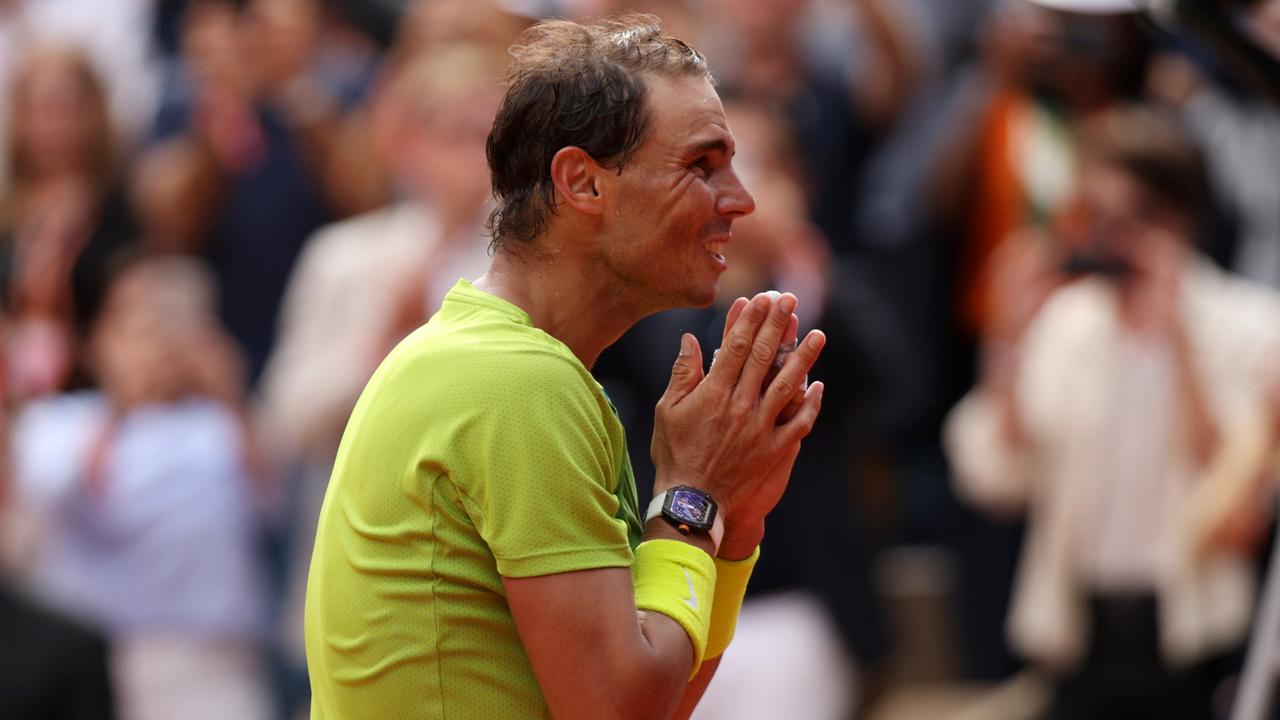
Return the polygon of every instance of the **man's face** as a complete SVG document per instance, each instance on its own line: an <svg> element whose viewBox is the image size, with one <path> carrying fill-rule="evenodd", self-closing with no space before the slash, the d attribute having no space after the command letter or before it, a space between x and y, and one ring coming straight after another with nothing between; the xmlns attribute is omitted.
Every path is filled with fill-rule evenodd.
<svg viewBox="0 0 1280 720"><path fill-rule="evenodd" d="M685 306L706 306L715 300L719 275L727 267L724 254L733 221L754 211L754 200L731 165L736 145L717 94L706 78L648 78L649 102L652 108L651 123L645 139L620 174L606 173L605 245L601 259L619 282L618 291L629 294L635 302L655 310Z"/></svg>

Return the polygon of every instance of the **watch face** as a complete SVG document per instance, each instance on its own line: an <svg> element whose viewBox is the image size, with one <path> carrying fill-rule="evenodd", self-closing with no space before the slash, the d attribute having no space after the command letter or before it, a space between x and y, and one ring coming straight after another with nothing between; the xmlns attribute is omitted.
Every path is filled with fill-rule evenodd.
<svg viewBox="0 0 1280 720"><path fill-rule="evenodd" d="M685 488L676 488L670 492L667 502L667 511L669 515L692 526L703 528L710 527L714 511L714 502L706 495L696 490Z"/></svg>

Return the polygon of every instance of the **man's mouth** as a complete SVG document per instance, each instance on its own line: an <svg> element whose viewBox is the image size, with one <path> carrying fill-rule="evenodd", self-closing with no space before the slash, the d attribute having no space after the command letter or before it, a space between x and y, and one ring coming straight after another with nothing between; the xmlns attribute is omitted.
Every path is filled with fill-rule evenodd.
<svg viewBox="0 0 1280 720"><path fill-rule="evenodd" d="M724 250L729 243L728 238L708 242L706 246L707 250L719 260L724 262Z"/></svg>

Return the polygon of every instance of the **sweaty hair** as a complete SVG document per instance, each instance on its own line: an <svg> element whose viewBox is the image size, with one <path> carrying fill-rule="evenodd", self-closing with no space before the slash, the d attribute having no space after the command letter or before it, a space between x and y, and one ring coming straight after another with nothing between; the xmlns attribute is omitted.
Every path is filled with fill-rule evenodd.
<svg viewBox="0 0 1280 720"><path fill-rule="evenodd" d="M644 139L651 119L645 75L712 78L703 55L682 41L664 33L656 16L630 14L583 24L562 20L541 22L527 30L510 50L513 60L507 75L507 90L487 140L486 151L496 205L488 224L494 250L515 243L528 243L542 234L555 207L555 193L550 174L552 158L563 147L578 146L603 166L620 171Z"/></svg>

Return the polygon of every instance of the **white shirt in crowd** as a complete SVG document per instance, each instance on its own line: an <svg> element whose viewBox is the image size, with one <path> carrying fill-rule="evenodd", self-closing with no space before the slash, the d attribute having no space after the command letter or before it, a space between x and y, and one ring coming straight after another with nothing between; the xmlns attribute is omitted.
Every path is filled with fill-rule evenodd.
<svg viewBox="0 0 1280 720"><path fill-rule="evenodd" d="M1084 599L1090 591L1150 590L1159 599L1161 652L1173 664L1190 662L1242 640L1253 603L1253 577L1246 559L1223 553L1200 555L1197 506L1217 490L1206 469L1195 461L1189 443L1181 440L1182 413L1168 351L1122 328L1115 289L1104 280L1088 279L1066 286L1051 296L1022 339L1015 399L1027 439L1021 450L1007 445L996 401L979 385L952 410L945 427L945 442L960 493L972 502L995 510L1028 512L1028 529L1009 620L1010 640L1021 653L1049 665L1069 666L1079 659L1088 630ZM1183 275L1181 311L1203 395L1226 446L1237 429L1254 425L1280 351L1280 301L1272 291L1195 261Z"/></svg>

